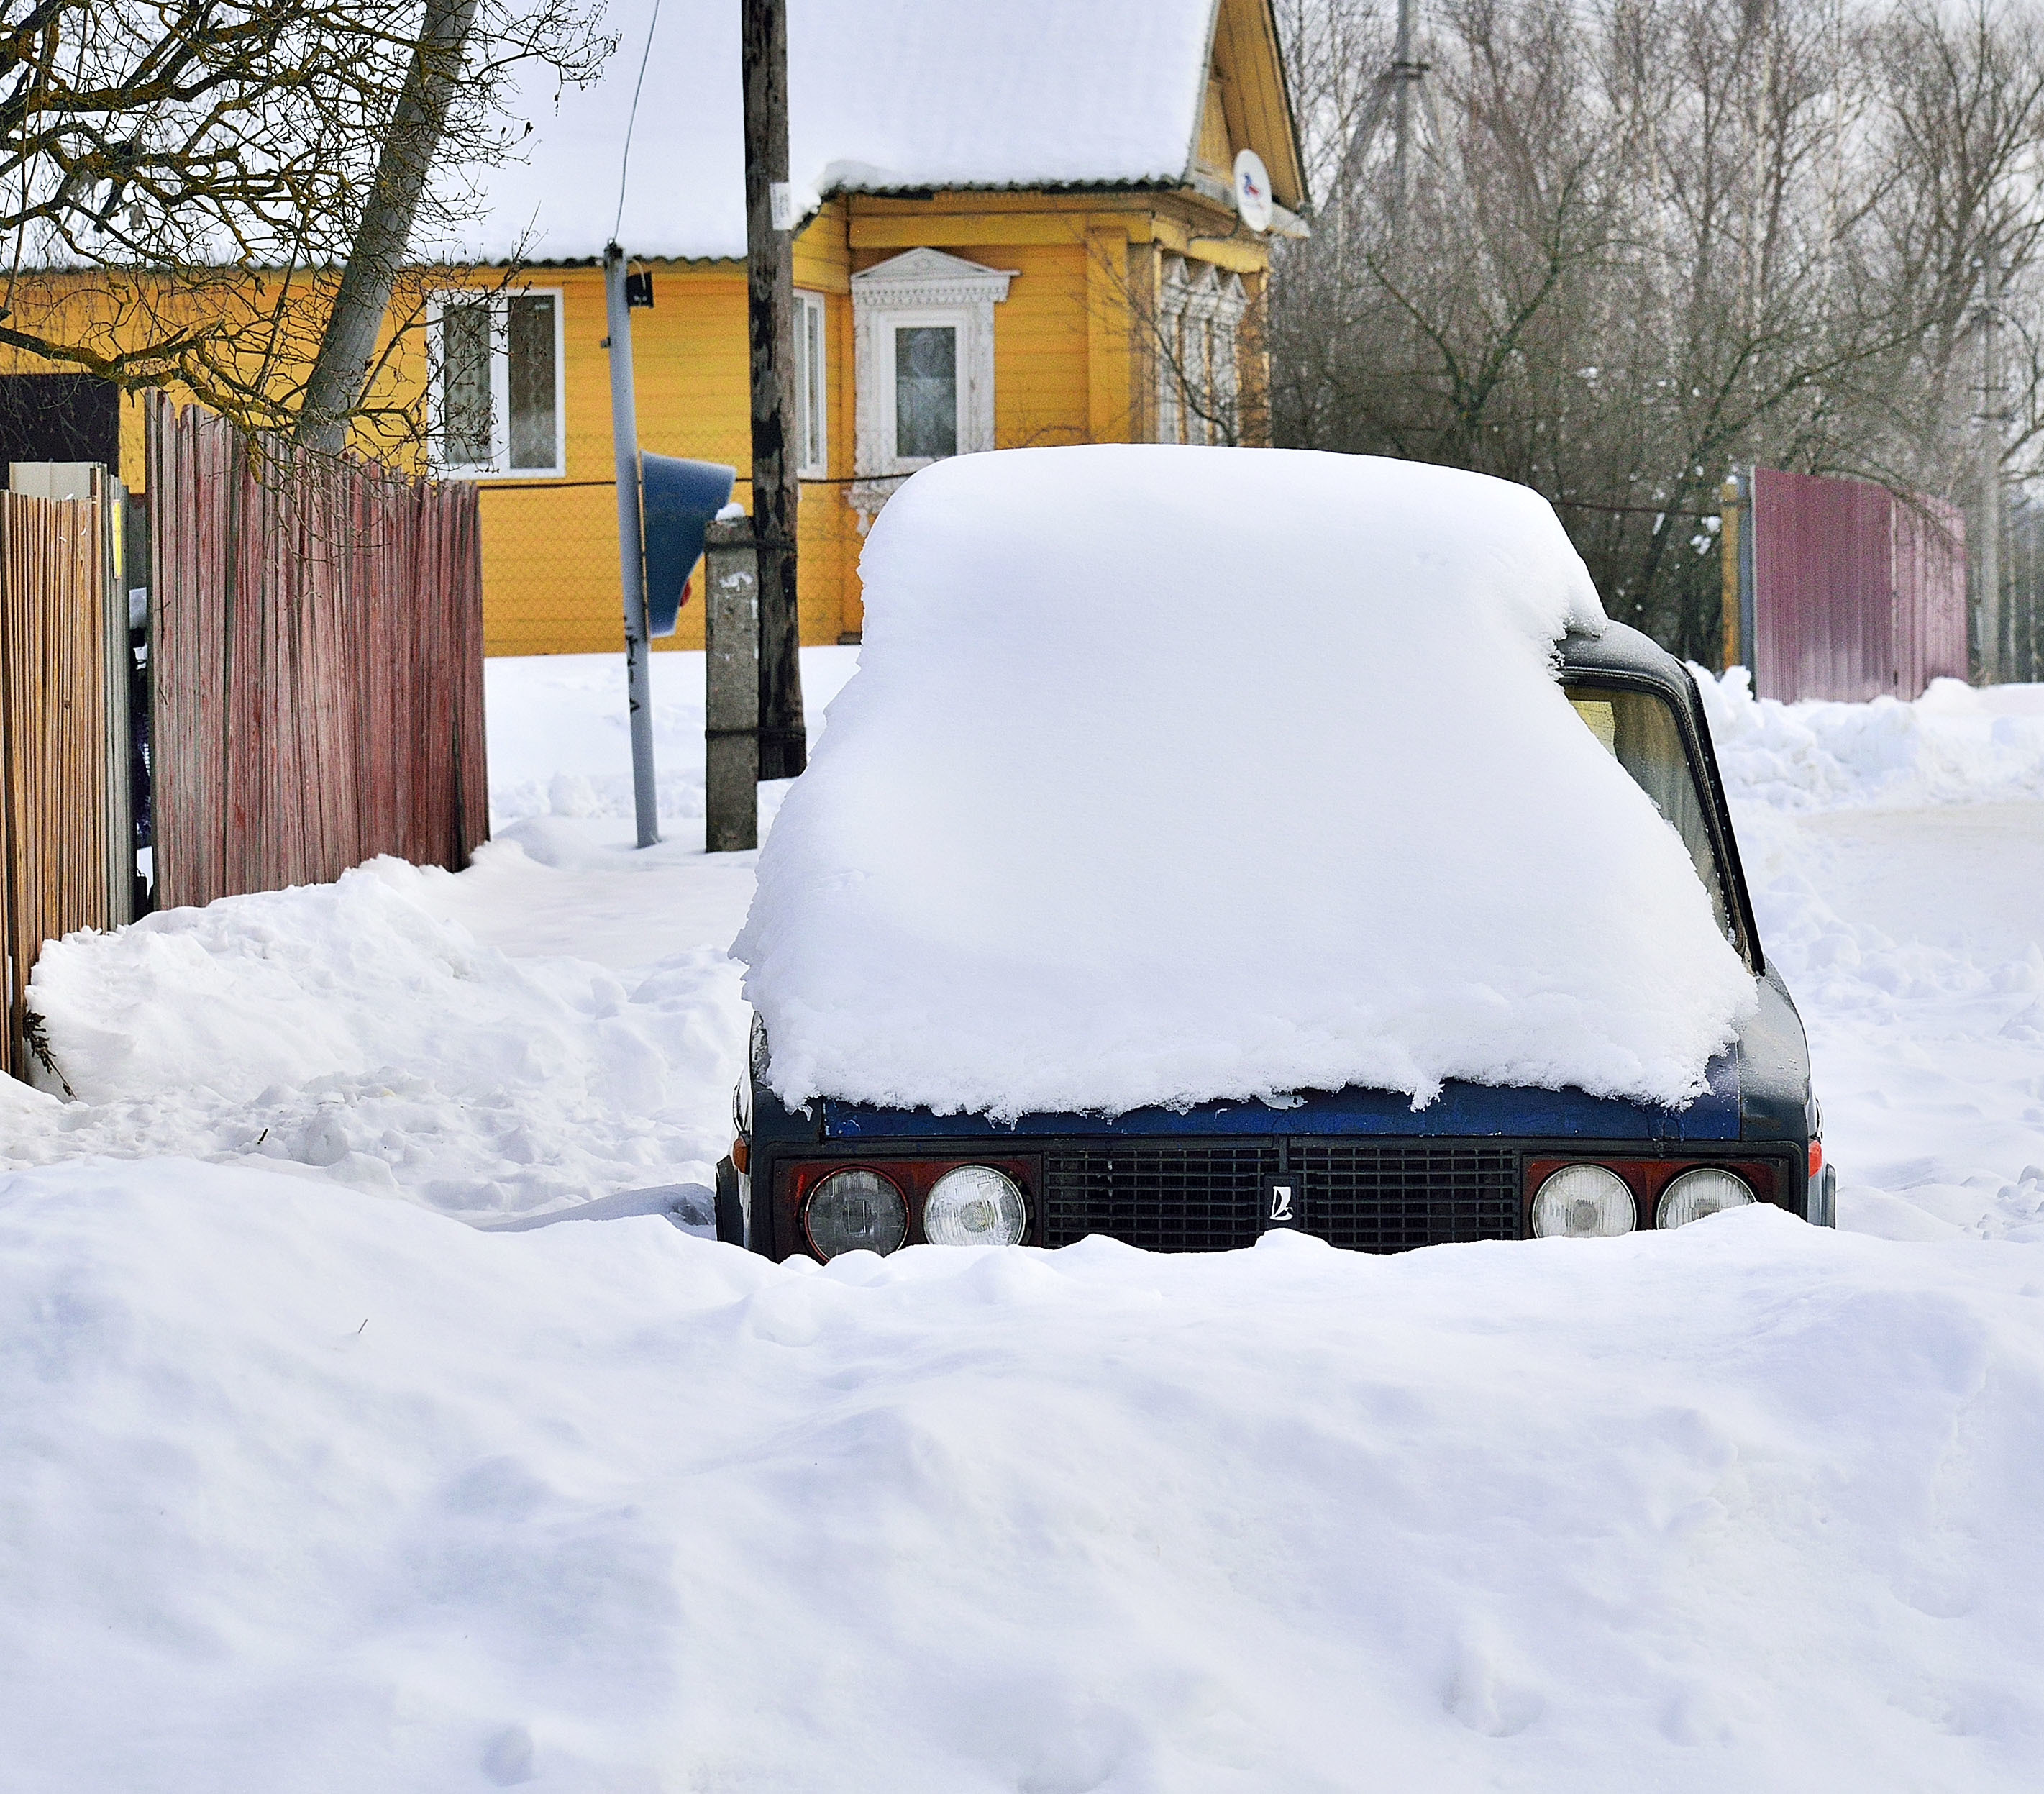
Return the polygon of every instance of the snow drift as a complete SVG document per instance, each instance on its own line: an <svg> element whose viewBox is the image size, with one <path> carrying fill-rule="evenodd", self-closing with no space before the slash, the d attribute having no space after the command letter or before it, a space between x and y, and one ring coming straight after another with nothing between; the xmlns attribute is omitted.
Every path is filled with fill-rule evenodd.
<svg viewBox="0 0 2044 1794"><path fill-rule="evenodd" d="M864 551L866 627L860 664L761 855L759 891L734 951L750 966L745 992L769 1023L776 1092L974 1112L1101 1111L1363 1084L1429 1098L1449 1077L1684 1101L1753 1001L1750 977L1713 926L1708 901L1673 830L1570 709L1551 674L1552 646L1566 629L1604 624L1587 574L1548 505L1527 489L1455 471L1354 456L1098 446L964 456L920 472L889 504Z"/></svg>
<svg viewBox="0 0 2044 1794"><path fill-rule="evenodd" d="M10 1794L245 1790L853 1791L1522 1790L1522 1794L1860 1789L2034 1790L2044 1751L2044 1304L2032 1248L1901 1246L1831 1235L1764 1208L1620 1240L1447 1247L1381 1261L1282 1235L1245 1254L1167 1259L1095 1241L1055 1254L928 1248L778 1266L643 1219L492 1236L394 1204L259 1173L166 1163L72 1166L0 1181L0 1723Z"/></svg>
<svg viewBox="0 0 2044 1794"><path fill-rule="evenodd" d="M63 1104L25 1091L0 1122L0 1164L107 1151L274 1160L478 1219L552 1208L625 1189L709 1180L726 1139L724 1103L740 1066L744 1024L736 970L716 946L690 946L621 977L582 958L509 956L439 911L489 905L494 881L501 905L544 902L545 881L571 882L505 841L488 845L461 878L382 858L325 885L224 898L204 909L171 909L111 934L76 933L44 947L29 988L58 1074L80 1101ZM585 928L599 932L603 917L584 905Z"/></svg>
<svg viewBox="0 0 2044 1794"><path fill-rule="evenodd" d="M2008 686L1975 690L1955 679L1938 678L1919 699L1905 702L1885 696L1865 703L1755 699L1746 670L1735 667L1721 676L1694 667L1729 795L1792 812L1851 808L2044 800L2044 686Z"/></svg>

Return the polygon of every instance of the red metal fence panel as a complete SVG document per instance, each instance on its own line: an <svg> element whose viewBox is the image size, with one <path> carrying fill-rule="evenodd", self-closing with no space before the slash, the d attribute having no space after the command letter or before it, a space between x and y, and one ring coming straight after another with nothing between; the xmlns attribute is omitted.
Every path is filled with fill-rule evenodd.
<svg viewBox="0 0 2044 1794"><path fill-rule="evenodd" d="M1936 676L1967 676L1964 521L1955 508L1934 499L1898 496L1872 482L1755 469L1751 478L1754 686L1758 695L1787 701L1810 698L1860 701L1886 693L1912 699Z"/></svg>
<svg viewBox="0 0 2044 1794"><path fill-rule="evenodd" d="M459 870L487 833L479 540L474 488L405 478L382 469L305 454L278 438L246 439L219 419L152 394L147 421L152 539L153 828L159 905L202 905L222 895L326 880L381 852Z"/></svg>
<svg viewBox="0 0 2044 1794"><path fill-rule="evenodd" d="M1907 698L1919 696L1934 678L1948 677L1965 680L1969 675L1967 582L1964 516L1958 508L1942 500L1918 497L1896 499L1893 506L1893 554L1896 653L1896 695Z"/></svg>

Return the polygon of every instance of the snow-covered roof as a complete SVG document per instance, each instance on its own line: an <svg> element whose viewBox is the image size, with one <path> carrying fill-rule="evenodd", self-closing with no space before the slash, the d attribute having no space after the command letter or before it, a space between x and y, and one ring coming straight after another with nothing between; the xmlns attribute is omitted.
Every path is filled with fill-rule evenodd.
<svg viewBox="0 0 2044 1794"><path fill-rule="evenodd" d="M1176 184L1186 178L1203 102L1216 0L1157 0L1103 7L1093 0L1035 0L1026 6L971 0L789 0L790 175L801 211L833 190ZM607 24L621 39L597 85L555 96L551 79L528 86L520 109L534 125L522 161L490 175L490 213L462 246L480 259L574 260L598 255L613 232L628 117L644 56L619 241L638 257L739 258L745 254L739 12L736 0L661 0L648 52L655 0L613 0Z"/></svg>
<svg viewBox="0 0 2044 1794"><path fill-rule="evenodd" d="M758 895L735 951L750 966L745 991L769 1024L777 1093L974 1112L1101 1112L1361 1085L1430 1097L1450 1078L1682 1102L1754 1003L1753 978L1723 936L1680 838L1569 706L1550 665L1558 638L1604 621L1589 576L1548 505L1527 489L1459 471L1375 459L1285 451L1105 445L963 455L919 472L889 501L863 551L866 628L860 664L761 855Z"/></svg>

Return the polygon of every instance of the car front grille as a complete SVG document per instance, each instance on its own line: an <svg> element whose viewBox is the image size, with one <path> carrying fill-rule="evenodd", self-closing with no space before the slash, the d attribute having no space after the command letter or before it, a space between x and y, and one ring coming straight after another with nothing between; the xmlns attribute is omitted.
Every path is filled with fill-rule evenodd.
<svg viewBox="0 0 2044 1794"><path fill-rule="evenodd" d="M1335 1246L1373 1252L1389 1252L1450 1242L1518 1239L1522 1231L1517 1154L1511 1150L1462 1146L1311 1143L1294 1147L1293 1169L1303 1173L1307 1230Z"/></svg>
<svg viewBox="0 0 2044 1794"><path fill-rule="evenodd" d="M1143 1145L1055 1148L1046 1155L1043 1223L1043 1243L1058 1247L1092 1234L1104 1234L1147 1250L1164 1251L1217 1251L1251 1246L1258 1237L1259 1204L1264 1180L1279 1169L1279 1154L1274 1143L1253 1143L1237 1145Z"/></svg>
<svg viewBox="0 0 2044 1794"><path fill-rule="evenodd" d="M1254 1244L1260 1230L1260 1207L1266 1184L1282 1170L1302 1181L1305 1231L1343 1248L1384 1253L1449 1242L1517 1239L1522 1232L1518 1154L1509 1149L1462 1144L1320 1140L1292 1143L1287 1160L1275 1143L1060 1146L1046 1153L1039 1239L1054 1247L1097 1233L1158 1252L1227 1250Z"/></svg>

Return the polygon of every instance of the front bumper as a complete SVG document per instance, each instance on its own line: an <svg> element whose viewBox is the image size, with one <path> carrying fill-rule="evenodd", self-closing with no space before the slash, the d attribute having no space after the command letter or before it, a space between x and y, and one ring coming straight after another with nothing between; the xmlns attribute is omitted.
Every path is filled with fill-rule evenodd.
<svg viewBox="0 0 2044 1794"><path fill-rule="evenodd" d="M1719 1165L1743 1175L1761 1198L1821 1225L1831 1222L1826 1181L1808 1176L1806 1145L1576 1138L1464 1139L1304 1135L1137 1138L1078 1135L1024 1139L1011 1135L933 1140L920 1136L753 1144L752 1177L742 1179L726 1160L719 1177L720 1236L778 1258L810 1251L801 1216L803 1195L827 1170L858 1164L883 1170L905 1191L910 1212L909 1243L920 1242L920 1195L945 1166L972 1162L998 1165L1021 1186L1031 1215L1028 1243L1055 1248L1099 1234L1150 1251L1216 1251L1247 1247L1273 1227L1289 1227L1343 1248L1382 1253L1450 1243L1527 1238L1531 1197L1540 1181L1560 1163L1589 1160L1611 1166L1632 1188L1641 1228L1650 1228L1660 1190L1678 1173L1700 1165Z"/></svg>

